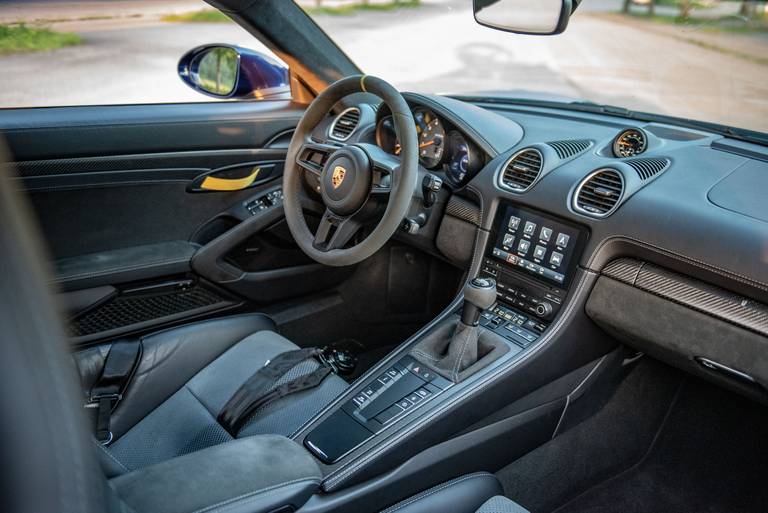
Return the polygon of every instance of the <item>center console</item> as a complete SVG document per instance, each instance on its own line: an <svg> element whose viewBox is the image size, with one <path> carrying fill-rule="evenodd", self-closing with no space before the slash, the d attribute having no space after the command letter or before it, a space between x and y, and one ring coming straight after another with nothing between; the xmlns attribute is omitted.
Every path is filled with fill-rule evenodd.
<svg viewBox="0 0 768 513"><path fill-rule="evenodd" d="M524 348L532 344L547 328L562 306L568 288L576 271L578 260L588 237L588 231L577 225L560 220L534 210L519 207L510 203L502 203L498 210L479 275L495 279L497 284L497 304L483 315L481 324Z"/></svg>
<svg viewBox="0 0 768 513"><path fill-rule="evenodd" d="M587 229L537 211L503 201L499 206L478 273L465 287L463 307L457 302L428 329L393 354L386 365L355 384L353 394L307 432L302 442L323 464L330 466L342 465L349 454L361 451L389 435L400 426L453 402L491 374L530 352L563 307L568 289L577 271L578 260L588 237Z"/></svg>

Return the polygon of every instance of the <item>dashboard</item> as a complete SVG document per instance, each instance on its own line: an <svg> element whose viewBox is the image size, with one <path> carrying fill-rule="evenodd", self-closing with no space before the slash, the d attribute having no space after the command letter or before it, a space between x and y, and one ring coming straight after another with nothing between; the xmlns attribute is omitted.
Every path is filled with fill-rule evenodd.
<svg viewBox="0 0 768 513"><path fill-rule="evenodd" d="M476 225L491 238L502 236L504 220L499 218L506 204L535 213L579 230L583 251L569 256L567 264L598 273L610 260L619 256L635 257L651 253L659 263L749 297L768 302L768 202L764 201L768 183L768 148L699 129L547 106L405 93L419 134L421 173L443 177L446 202L461 204L461 209L449 204L446 216L453 215ZM398 142L392 130L390 111L378 103L356 103L356 125L348 142L376 144L395 156L398 152ZM457 241L454 247L444 248L439 238L428 226L412 237L414 243L450 260L461 249ZM334 141L329 129L340 115L335 114L317 128L316 138ZM495 240L488 246L521 257L518 250ZM564 286L569 274L561 272ZM462 243L472 248L474 239ZM547 248L547 259L555 248ZM421 212L414 204L414 216Z"/></svg>
<svg viewBox="0 0 768 513"><path fill-rule="evenodd" d="M414 107L412 111L418 138L420 163L425 169L442 172L449 183L454 186L461 186L474 176L486 163L487 157L475 143L448 121L427 107ZM375 135L376 144L392 155L399 155L400 149L391 115L386 108L382 108L376 122Z"/></svg>

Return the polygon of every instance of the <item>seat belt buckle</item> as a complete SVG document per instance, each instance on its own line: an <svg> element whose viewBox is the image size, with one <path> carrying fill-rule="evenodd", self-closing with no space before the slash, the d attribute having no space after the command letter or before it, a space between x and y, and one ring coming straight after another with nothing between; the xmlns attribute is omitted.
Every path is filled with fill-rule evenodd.
<svg viewBox="0 0 768 513"><path fill-rule="evenodd" d="M89 409L93 409L98 408L101 400L104 399L110 399L110 406L113 407L118 402L122 400L122 394L116 393L108 394L99 394L91 395L88 400L84 404L84 408Z"/></svg>

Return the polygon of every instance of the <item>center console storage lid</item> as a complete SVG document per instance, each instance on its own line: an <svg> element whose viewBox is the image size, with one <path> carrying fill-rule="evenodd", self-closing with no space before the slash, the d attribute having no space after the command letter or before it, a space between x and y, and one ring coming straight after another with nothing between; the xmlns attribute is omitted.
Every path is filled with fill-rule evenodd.
<svg viewBox="0 0 768 513"><path fill-rule="evenodd" d="M119 497L136 512L159 511L166 513L191 513L202 510L214 510L225 505L228 513L246 513L269 512L288 506L298 509L318 490L322 475L313 457L301 446L285 437L274 435L261 435L236 440L176 458L114 478L111 482Z"/></svg>

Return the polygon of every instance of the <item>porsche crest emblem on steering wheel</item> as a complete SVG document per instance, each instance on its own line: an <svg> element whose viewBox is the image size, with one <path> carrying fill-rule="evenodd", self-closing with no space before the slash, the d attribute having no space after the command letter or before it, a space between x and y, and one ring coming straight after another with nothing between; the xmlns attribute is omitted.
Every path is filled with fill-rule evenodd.
<svg viewBox="0 0 768 513"><path fill-rule="evenodd" d="M340 166L336 166L333 170L332 176L331 177L331 181L334 189L336 189L341 185L344 180L347 171L344 167Z"/></svg>

